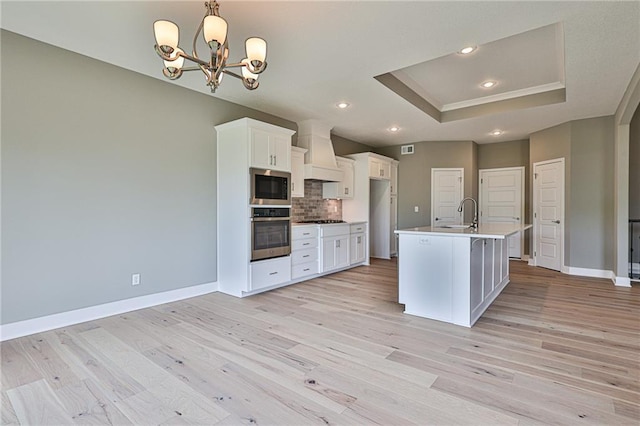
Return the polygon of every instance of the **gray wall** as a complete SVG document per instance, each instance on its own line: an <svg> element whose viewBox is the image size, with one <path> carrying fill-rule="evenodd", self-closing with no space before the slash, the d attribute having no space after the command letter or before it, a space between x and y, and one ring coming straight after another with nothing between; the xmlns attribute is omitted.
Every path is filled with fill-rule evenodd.
<svg viewBox="0 0 640 426"><path fill-rule="evenodd" d="M571 137L570 228L571 247L567 266L610 270L614 269L614 116L574 121L571 124Z"/></svg>
<svg viewBox="0 0 640 426"><path fill-rule="evenodd" d="M640 219L640 106L635 112L630 125L629 152L629 219ZM634 223L633 246L634 250L633 257L633 263L640 263L640 223Z"/></svg>
<svg viewBox="0 0 640 426"><path fill-rule="evenodd" d="M398 173L398 227L403 228L419 226L428 226L431 222L431 168L464 168L464 196L472 196L477 199L477 145L470 141L436 141L415 143L415 153L411 155L400 155L400 146L396 146L374 149L378 153L399 160ZM464 221L469 222L474 218L472 209L466 208ZM413 206L418 206L420 211L415 214Z"/></svg>
<svg viewBox="0 0 640 426"><path fill-rule="evenodd" d="M216 281L216 150L214 125L246 116L294 129L294 123L176 86L170 82L150 78L2 30L1 43L2 126L1 131L2 213L2 301L0 322L4 324L104 303ZM132 273L142 273L142 284L134 288L130 285ZM34 64L43 64L51 73ZM240 84L229 79L225 84Z"/></svg>
<svg viewBox="0 0 640 426"><path fill-rule="evenodd" d="M565 157L565 266L596 269L613 270L614 264L614 201L613 197L614 187L614 125L613 116L573 121L532 134L530 138L530 163Z"/></svg>
<svg viewBox="0 0 640 426"><path fill-rule="evenodd" d="M525 214L523 223L532 223L531 214L531 196L530 179L531 175L529 159L529 140L518 140L505 142L478 145L478 170L487 169L514 167L524 167L525 180L524 185L525 188L524 201ZM524 253L529 254L531 230L524 232Z"/></svg>
<svg viewBox="0 0 640 426"><path fill-rule="evenodd" d="M331 137L332 144L334 149L335 155L340 156L357 153L368 152L373 152L374 148L368 145L360 143L332 134Z"/></svg>

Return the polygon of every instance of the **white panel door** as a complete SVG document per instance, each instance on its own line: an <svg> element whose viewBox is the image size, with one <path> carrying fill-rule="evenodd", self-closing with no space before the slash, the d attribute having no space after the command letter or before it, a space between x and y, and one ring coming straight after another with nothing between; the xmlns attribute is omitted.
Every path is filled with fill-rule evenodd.
<svg viewBox="0 0 640 426"><path fill-rule="evenodd" d="M561 271L563 260L563 254L564 214L563 210L564 204L564 158L540 163L535 163L533 168L534 176L534 256L536 265L554 270Z"/></svg>
<svg viewBox="0 0 640 426"><path fill-rule="evenodd" d="M480 223L495 223L518 224L523 223L524 207L524 167L479 170L480 181L480 215L479 219ZM509 257L519 258L522 256L523 242L522 233L520 232L508 238Z"/></svg>
<svg viewBox="0 0 640 426"><path fill-rule="evenodd" d="M462 214L457 210L463 197L463 169L437 169L432 169L431 198L431 220L432 226L436 227L451 224L462 224Z"/></svg>

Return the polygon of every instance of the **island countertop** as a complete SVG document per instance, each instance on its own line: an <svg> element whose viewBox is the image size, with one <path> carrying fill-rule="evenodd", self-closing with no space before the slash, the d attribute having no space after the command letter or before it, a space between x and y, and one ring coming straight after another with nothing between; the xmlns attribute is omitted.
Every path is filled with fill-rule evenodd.
<svg viewBox="0 0 640 426"><path fill-rule="evenodd" d="M452 228L427 226L401 229L394 231L397 234L411 234L434 235L454 237L477 238L503 239L518 232L531 228L532 224L498 224L493 223L489 224L479 224L477 230L470 227L466 228Z"/></svg>

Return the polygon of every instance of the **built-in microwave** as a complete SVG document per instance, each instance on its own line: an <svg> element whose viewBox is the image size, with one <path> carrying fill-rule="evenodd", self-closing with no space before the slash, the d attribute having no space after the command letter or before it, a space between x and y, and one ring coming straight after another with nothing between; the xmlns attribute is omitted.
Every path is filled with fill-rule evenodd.
<svg viewBox="0 0 640 426"><path fill-rule="evenodd" d="M291 228L290 209L281 207L258 207L250 209L252 213L251 222L251 259L252 261L289 255L291 252Z"/></svg>
<svg viewBox="0 0 640 426"><path fill-rule="evenodd" d="M287 172L269 170L254 168L250 168L251 189L250 200L250 204L255 205L291 205L291 192L290 188L291 174Z"/></svg>

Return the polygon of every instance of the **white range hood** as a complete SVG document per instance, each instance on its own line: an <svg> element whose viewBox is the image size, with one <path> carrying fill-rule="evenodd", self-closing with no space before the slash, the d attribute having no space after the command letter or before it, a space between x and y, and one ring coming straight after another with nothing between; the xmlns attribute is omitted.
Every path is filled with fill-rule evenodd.
<svg viewBox="0 0 640 426"><path fill-rule="evenodd" d="M297 146L308 150L305 154L304 179L312 179L326 181L341 181L343 177L343 172L337 166L332 143L330 137L330 132L332 127L317 120L306 120L298 123L298 141Z"/></svg>

